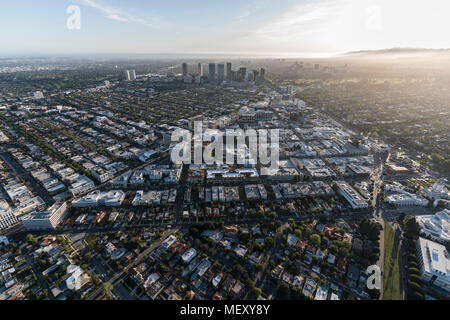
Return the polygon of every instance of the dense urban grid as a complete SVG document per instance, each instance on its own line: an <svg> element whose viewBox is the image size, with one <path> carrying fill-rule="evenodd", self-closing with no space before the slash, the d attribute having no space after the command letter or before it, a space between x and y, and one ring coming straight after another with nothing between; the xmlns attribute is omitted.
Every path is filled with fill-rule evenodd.
<svg viewBox="0 0 450 320"><path fill-rule="evenodd" d="M421 70L400 76L392 70L351 64L351 57L343 61L276 59L216 61L110 60L26 58L0 61L0 300L114 300L254 300L291 299L301 300L448 299L450 291L450 193L448 189L449 168L449 74L422 76ZM262 176L261 163L248 161L243 164L187 164L171 161L172 133L180 128L193 131L195 121L202 121L204 129L278 129L280 133L278 170ZM368 289L369 266L381 268L381 289ZM227 148L224 156L238 157L235 148Z"/></svg>

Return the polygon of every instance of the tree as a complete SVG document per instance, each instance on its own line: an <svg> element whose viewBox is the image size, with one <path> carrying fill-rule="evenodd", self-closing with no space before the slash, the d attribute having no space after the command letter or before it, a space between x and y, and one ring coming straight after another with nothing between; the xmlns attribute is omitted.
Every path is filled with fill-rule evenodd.
<svg viewBox="0 0 450 320"><path fill-rule="evenodd" d="M348 257L350 253L349 249L345 247L341 247L339 248L337 253L339 257L344 258Z"/></svg>
<svg viewBox="0 0 450 320"><path fill-rule="evenodd" d="M103 294L108 298L112 297L111 296L111 293L113 289L113 285L109 282L105 282L107 283L104 283L103 288Z"/></svg>
<svg viewBox="0 0 450 320"><path fill-rule="evenodd" d="M421 283L422 280L420 276L416 274L411 274L410 277L411 281L415 282L416 283Z"/></svg>
<svg viewBox="0 0 450 320"><path fill-rule="evenodd" d="M369 293L372 300L377 300L379 299L381 294L380 291L381 290L376 289L373 289L369 290Z"/></svg>
<svg viewBox="0 0 450 320"><path fill-rule="evenodd" d="M415 291L419 291L420 292L422 288L421 287L418 283L414 282L410 282L409 285L411 290Z"/></svg>
<svg viewBox="0 0 450 320"><path fill-rule="evenodd" d="M398 223L401 225L402 225L404 221L406 216L404 212L402 212L397 219Z"/></svg>
<svg viewBox="0 0 450 320"><path fill-rule="evenodd" d="M237 265L234 265L232 269L232 273L235 278L240 279L241 275L242 277L243 267L239 264L235 264Z"/></svg>
<svg viewBox="0 0 450 320"><path fill-rule="evenodd" d="M409 238L415 238L418 236L419 228L419 224L417 223L415 217L408 219L405 224L405 228L406 236Z"/></svg>
<svg viewBox="0 0 450 320"><path fill-rule="evenodd" d="M417 291L413 291L411 295L411 299L414 300L423 300L424 298L423 294Z"/></svg>
<svg viewBox="0 0 450 320"><path fill-rule="evenodd" d="M320 235L316 234L312 234L314 235L311 235L310 239L311 245L312 245L317 248L320 247L321 240Z"/></svg>
<svg viewBox="0 0 450 320"><path fill-rule="evenodd" d="M420 274L420 271L416 268L412 267L411 266L408 270L410 274Z"/></svg>
<svg viewBox="0 0 450 320"><path fill-rule="evenodd" d="M38 243L38 239L33 236L32 234L28 234L26 238L26 240L29 244L34 246L35 245Z"/></svg>
<svg viewBox="0 0 450 320"><path fill-rule="evenodd" d="M289 295L290 293L290 289L288 285L283 282L280 286L277 292L279 297L283 299L286 299Z"/></svg>
<svg viewBox="0 0 450 320"><path fill-rule="evenodd" d="M252 294L255 298L259 298L257 297L261 296L262 290L260 288L254 287L252 290Z"/></svg>
<svg viewBox="0 0 450 320"><path fill-rule="evenodd" d="M266 247L271 248L274 246L275 242L273 237L266 237L265 239L265 243Z"/></svg>

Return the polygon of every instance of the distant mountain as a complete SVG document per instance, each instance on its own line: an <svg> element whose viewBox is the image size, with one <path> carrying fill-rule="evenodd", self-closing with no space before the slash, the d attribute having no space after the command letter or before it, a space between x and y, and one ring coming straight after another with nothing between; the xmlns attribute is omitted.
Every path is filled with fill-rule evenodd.
<svg viewBox="0 0 450 320"><path fill-rule="evenodd" d="M347 56L353 56L358 55L358 56L381 55L388 55L403 54L401 55L408 54L415 54L413 55L419 54L442 53L446 53L446 54L450 53L450 48L444 49L438 49L416 48L389 48L391 49L373 50L366 50L349 52L342 55Z"/></svg>

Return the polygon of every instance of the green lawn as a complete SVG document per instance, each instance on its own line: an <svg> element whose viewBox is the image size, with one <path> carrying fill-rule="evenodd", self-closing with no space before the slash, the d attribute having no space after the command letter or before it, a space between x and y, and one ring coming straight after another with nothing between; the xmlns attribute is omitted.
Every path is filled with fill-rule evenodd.
<svg viewBox="0 0 450 320"><path fill-rule="evenodd" d="M400 259L400 242L394 231L390 225L387 223L385 224L384 239L384 268L383 291L383 300L403 300L403 292L401 280Z"/></svg>

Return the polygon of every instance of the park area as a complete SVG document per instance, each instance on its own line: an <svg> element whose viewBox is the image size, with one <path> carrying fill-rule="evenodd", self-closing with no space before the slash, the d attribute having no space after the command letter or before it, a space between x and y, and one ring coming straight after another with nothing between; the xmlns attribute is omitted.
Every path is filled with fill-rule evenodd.
<svg viewBox="0 0 450 320"><path fill-rule="evenodd" d="M401 246L399 237L395 233L391 225L387 223L385 224L384 243L385 241L384 262L383 297L384 300L403 300L403 291L401 279L400 260L400 250Z"/></svg>

